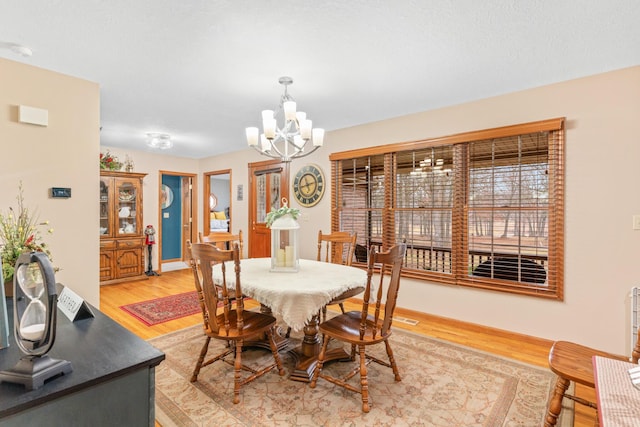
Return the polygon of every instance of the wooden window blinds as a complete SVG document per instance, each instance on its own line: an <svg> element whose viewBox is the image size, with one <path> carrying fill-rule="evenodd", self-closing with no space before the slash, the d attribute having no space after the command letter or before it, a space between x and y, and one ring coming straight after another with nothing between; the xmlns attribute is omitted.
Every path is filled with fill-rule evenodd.
<svg viewBox="0 0 640 427"><path fill-rule="evenodd" d="M366 249L372 246L387 248L403 240L408 246L404 270L405 276L437 282L563 299L564 224L564 118L558 118L419 141L394 144L332 154L332 231L358 232L357 262L365 262Z"/></svg>

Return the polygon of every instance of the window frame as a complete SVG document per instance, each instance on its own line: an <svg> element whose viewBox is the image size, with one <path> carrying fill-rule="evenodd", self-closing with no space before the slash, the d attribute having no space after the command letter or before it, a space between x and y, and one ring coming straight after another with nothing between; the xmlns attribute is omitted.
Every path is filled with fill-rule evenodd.
<svg viewBox="0 0 640 427"><path fill-rule="evenodd" d="M329 157L331 164L331 231L340 231L340 216L342 209L342 186L341 161L384 155L384 176L385 194L382 212L382 248L386 249L395 244L395 215L404 209L396 207L395 186L397 175L395 156L399 153L448 146L453 147L453 199L451 233L451 274L404 268L402 276L433 282L562 300L564 295L564 117L461 133L447 136L375 146L333 153ZM475 142L537 133L549 131L548 162L548 232L547 280L544 285L468 275L469 265L468 197L470 168L468 151L470 144Z"/></svg>

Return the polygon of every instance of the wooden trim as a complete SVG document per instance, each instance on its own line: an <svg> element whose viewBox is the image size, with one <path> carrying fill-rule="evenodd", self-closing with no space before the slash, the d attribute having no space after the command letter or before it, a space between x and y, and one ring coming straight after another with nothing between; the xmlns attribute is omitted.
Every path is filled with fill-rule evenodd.
<svg viewBox="0 0 640 427"><path fill-rule="evenodd" d="M202 208L203 216L203 235L208 235L210 232L210 214L209 197L211 193L211 185L210 187L211 177L228 174L229 176L229 206L228 231L232 232L233 196L232 169L224 169L222 170L218 170L206 172L203 173L203 204Z"/></svg>
<svg viewBox="0 0 640 427"><path fill-rule="evenodd" d="M191 196L190 200L191 206L191 229L188 237L192 242L197 241L197 225L198 221L197 198L197 182L198 174L165 170L158 170L158 186L156 191L157 201L157 208L158 216L156 230L157 262L157 271L162 273L162 263L174 262L171 260L162 260L162 211L161 203L162 179L163 175L185 177L191 179ZM177 261L184 261L186 254L186 247L184 244L186 239L182 239L182 246L181 248L182 258ZM181 205L184 205L184 201L180 200Z"/></svg>
<svg viewBox="0 0 640 427"><path fill-rule="evenodd" d="M249 163L247 168L248 174L248 187L245 197L248 197L248 204L247 227L248 231L247 238L247 245L248 257L254 257L254 251L260 246L255 243L257 238L256 227L263 229L264 225L256 223L257 196L256 187L256 176L272 173L280 173L280 198L286 198L291 206L290 193L290 183L289 179L290 169L290 162L283 162L278 159L273 159L258 162Z"/></svg>
<svg viewBox="0 0 640 427"><path fill-rule="evenodd" d="M427 139L414 141L395 143L339 152L330 154L329 159L332 161L383 154L393 152L414 150L426 148L434 146L445 145L512 136L520 134L557 130L563 129L565 117L557 118L527 123L474 131Z"/></svg>
<svg viewBox="0 0 640 427"><path fill-rule="evenodd" d="M114 171L101 169L100 171L100 175L103 176L115 177L130 178L143 178L149 174L145 173L128 172L120 171Z"/></svg>
<svg viewBox="0 0 640 427"><path fill-rule="evenodd" d="M550 348L554 341L546 339L501 329L455 319L398 307L397 306L395 313L404 317L411 318L422 321L428 324L444 324L453 327L462 329L468 332L481 333L497 338L502 338L522 343L525 342L529 345L537 345ZM357 301L357 299L351 299L348 301ZM398 326L394 324L394 327Z"/></svg>

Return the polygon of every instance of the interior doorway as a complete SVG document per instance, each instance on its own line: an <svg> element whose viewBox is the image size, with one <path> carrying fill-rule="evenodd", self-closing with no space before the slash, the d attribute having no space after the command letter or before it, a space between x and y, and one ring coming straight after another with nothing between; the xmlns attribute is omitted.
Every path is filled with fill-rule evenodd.
<svg viewBox="0 0 640 427"><path fill-rule="evenodd" d="M203 234L206 235L211 232L232 231L232 173L231 169L207 172L203 174L204 178L203 191Z"/></svg>
<svg viewBox="0 0 640 427"><path fill-rule="evenodd" d="M289 197L289 163L275 160L249 164L249 218L250 230L248 242L248 248L249 258L271 257L271 235L270 230L266 225L266 215L273 209L278 209L281 205L281 199Z"/></svg>
<svg viewBox="0 0 640 427"><path fill-rule="evenodd" d="M159 171L159 216L158 220L159 228L158 250L159 258L159 271L168 271L187 268L185 261L185 252L187 245L187 240L195 241L197 234L196 226L197 220L196 216L197 208L196 187L197 175L178 172Z"/></svg>

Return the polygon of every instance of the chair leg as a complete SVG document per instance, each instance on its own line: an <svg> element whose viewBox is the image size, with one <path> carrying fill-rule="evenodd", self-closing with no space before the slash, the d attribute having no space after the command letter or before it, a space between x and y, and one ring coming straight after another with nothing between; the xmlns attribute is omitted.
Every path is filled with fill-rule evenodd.
<svg viewBox="0 0 640 427"><path fill-rule="evenodd" d="M242 348L243 344L242 340L236 340L236 350L234 370L234 396L233 403L235 404L239 403L240 400L239 393L240 395L241 377L242 362L241 360Z"/></svg>
<svg viewBox="0 0 640 427"><path fill-rule="evenodd" d="M272 329L269 329L266 333L268 338L269 344L274 357L277 368L280 376L283 376L285 373L280 356L279 355L276 344L274 338Z"/></svg>
<svg viewBox="0 0 640 427"><path fill-rule="evenodd" d="M322 312L322 322L324 322L326 321L327 309L326 304L324 307L323 305Z"/></svg>
<svg viewBox="0 0 640 427"><path fill-rule="evenodd" d="M399 372L390 344L386 339L385 342L386 350L388 357L389 361L395 377L395 381L401 381L401 378Z"/></svg>
<svg viewBox="0 0 640 427"><path fill-rule="evenodd" d="M361 384L362 406L362 411L366 413L370 411L369 399L366 358L365 349L364 344L359 346L360 360L360 380Z"/></svg>
<svg viewBox="0 0 640 427"><path fill-rule="evenodd" d="M197 376L198 376L206 355L208 351L209 345L211 339L208 335L202 348L198 359L192 375L190 381L193 382L197 381Z"/></svg>
<svg viewBox="0 0 640 427"><path fill-rule="evenodd" d="M339 303L339 307L340 307L342 313L344 314L346 313L345 310L343 303L341 303L343 302Z"/></svg>
<svg viewBox="0 0 640 427"><path fill-rule="evenodd" d="M556 425L559 416L562 409L562 401L565 393L570 385L570 381L562 377L558 376L554 389L553 394L550 400L547 414L545 420L544 427L552 427Z"/></svg>
<svg viewBox="0 0 640 427"><path fill-rule="evenodd" d="M324 361L325 354L329 340L329 336L324 336L323 342L320 353L318 357L316 366L314 370L310 385L311 389L316 387L317 380L322 369Z"/></svg>

